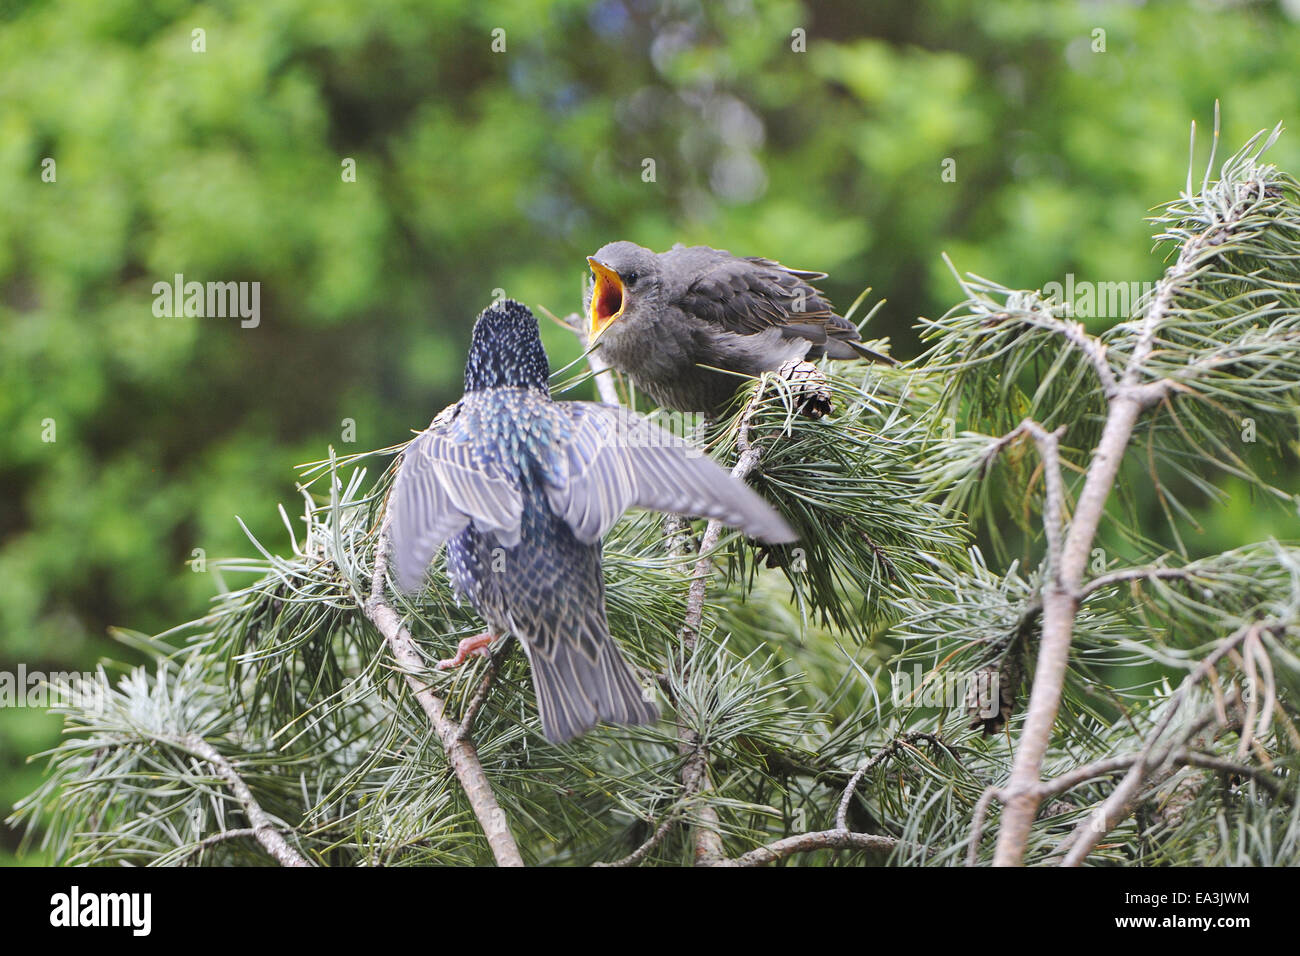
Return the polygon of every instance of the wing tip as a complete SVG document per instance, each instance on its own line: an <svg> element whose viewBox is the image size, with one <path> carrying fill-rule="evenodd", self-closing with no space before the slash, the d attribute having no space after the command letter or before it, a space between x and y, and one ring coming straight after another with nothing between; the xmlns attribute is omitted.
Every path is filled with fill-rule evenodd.
<svg viewBox="0 0 1300 956"><path fill-rule="evenodd" d="M899 360L885 353L871 349L859 341L849 340L842 340L861 358L865 358L886 366L895 367L899 365Z"/></svg>
<svg viewBox="0 0 1300 956"><path fill-rule="evenodd" d="M391 583L400 593L409 595L421 591L426 582L429 570L428 564L422 564L417 568L408 558L404 558L400 549L394 544L390 544L389 554L390 560L387 577Z"/></svg>
<svg viewBox="0 0 1300 956"><path fill-rule="evenodd" d="M779 523L775 530L767 532L758 536L759 540L766 544L775 545L791 544L799 540L799 533L783 519L780 519Z"/></svg>

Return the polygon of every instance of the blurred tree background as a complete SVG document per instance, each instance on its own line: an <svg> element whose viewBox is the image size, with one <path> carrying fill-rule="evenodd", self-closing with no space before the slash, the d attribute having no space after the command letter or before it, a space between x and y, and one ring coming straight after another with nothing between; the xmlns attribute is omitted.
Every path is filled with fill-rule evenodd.
<svg viewBox="0 0 1300 956"><path fill-rule="evenodd" d="M275 502L293 499L293 465L319 458L329 442L347 452L398 442L456 396L470 322L497 290L562 314L577 307L585 254L618 237L660 249L674 242L705 243L832 273L822 287L844 307L868 284L889 301L873 322L904 358L916 354L915 318L940 314L962 295L939 257L1013 287L1039 288L1055 280L1147 282L1160 275L1143 217L1186 173L1188 121L1208 123L1219 98L1230 148L1258 129L1297 120L1300 3L848 2L608 0L604 2L244 0L199 4L169 0L0 0L0 670L82 670L124 650L107 636L112 625L153 633L203 613L218 584L190 562L249 551L235 514L260 538L280 540ZM180 273L188 280L261 282L261 324L243 329L237 319L155 317L151 287ZM54 743L61 722L34 709L0 708L0 805L34 789L43 767L24 758ZM1188 549L1201 554L1300 530L1238 494L1218 508ZM572 336L555 326L543 330L556 367L579 354ZM1269 158L1284 169L1300 169L1300 137L1284 135ZM19 834L2 831L0 861L12 861ZM44 159L55 160L56 181L42 181Z"/></svg>

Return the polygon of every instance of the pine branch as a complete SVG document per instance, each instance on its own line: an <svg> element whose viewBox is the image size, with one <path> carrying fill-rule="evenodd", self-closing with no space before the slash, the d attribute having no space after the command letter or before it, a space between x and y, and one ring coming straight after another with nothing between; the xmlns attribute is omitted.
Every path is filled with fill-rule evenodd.
<svg viewBox="0 0 1300 956"><path fill-rule="evenodd" d="M1006 805L999 829L994 864L1013 865L1022 861L1029 832L1041 800L1039 788L1041 768L1057 716L1068 663L1084 570L1123 458L1142 412L1169 396L1178 385L1165 377L1149 380L1148 362L1155 347L1157 333L1171 313L1176 297L1186 294L1208 257L1236 240L1235 227L1265 195L1261 185L1258 196L1242 195L1203 225L1200 231L1184 239L1175 261L1160 280L1133 337L1133 344L1118 384L1106 389L1107 414L1101 437L1095 449L1061 552L1060 563L1043 590L1042 634L1029 705L1007 784L999 789L998 796ZM1144 775L1145 764L1135 768L1117 792L1124 791L1112 807L1122 807ZM1049 485L1049 529L1060 516L1059 485L1055 495ZM1077 861L1100 839L1080 837L1069 859Z"/></svg>
<svg viewBox="0 0 1300 956"><path fill-rule="evenodd" d="M894 838L836 829L801 834L784 838L745 853L733 859L718 861L713 865L744 867L761 866L784 859L795 854L824 849L851 849L875 851L884 854L892 852L899 843Z"/></svg>
<svg viewBox="0 0 1300 956"><path fill-rule="evenodd" d="M384 597L387 567L387 534L381 531L375 550L371 593L364 612L384 637L403 674L406 682L427 716L445 751L447 758L486 837L495 859L500 866L524 866L523 860L506 819L480 761L473 741L458 722L447 715L445 701L433 692L420 676L426 669L409 632Z"/></svg>
<svg viewBox="0 0 1300 956"><path fill-rule="evenodd" d="M1028 833L1040 802L1036 789L1043 760L1056 719L1068 661L1077 603L1075 598L1108 497L1143 403L1138 394L1127 383L1110 403L1111 409L1062 548L1060 563L1043 593L1042 634L1029 705L1009 780L1000 793L1007 806L999 830L995 865L1014 865L1021 861ZM1059 501L1049 506L1057 515L1061 514Z"/></svg>
<svg viewBox="0 0 1300 956"><path fill-rule="evenodd" d="M188 735L174 741L177 745L210 764L225 784L230 788L252 825L252 832L258 843L284 867L310 867L309 863L290 845L265 812L233 765L218 751L198 735Z"/></svg>
<svg viewBox="0 0 1300 956"><path fill-rule="evenodd" d="M467 738L472 731L475 719L485 703L500 670L501 664L507 655L513 648L513 635L506 636L503 646L492 653L477 691L463 712L460 721L459 738Z"/></svg>
<svg viewBox="0 0 1300 956"><path fill-rule="evenodd" d="M682 783L688 797L699 796L700 802L695 829L695 860L697 864L709 865L725 858L720 820L715 809L708 803L707 794L710 787L708 748L684 722L679 722L680 750L687 758L682 770ZM698 556L687 597L685 617L679 636L684 650L683 674L688 673L702 619L709 578L713 572L713 555L724 526L720 521L710 520L698 547ZM742 413L736 431L737 460L731 471L731 477L744 482L761 460L760 449L749 442L752 417L763 397L763 390L760 385Z"/></svg>
<svg viewBox="0 0 1300 956"><path fill-rule="evenodd" d="M676 813L669 813L661 822L650 837L630 854L615 861L607 863L595 863L597 867L625 868L637 865L659 846L678 820Z"/></svg>
<svg viewBox="0 0 1300 956"><path fill-rule="evenodd" d="M926 330L937 341L927 358L902 371L825 363L836 413L816 423L797 417L780 382L751 382L732 415L708 429L709 452L732 465L798 529L798 547L752 548L706 524L633 511L606 535L604 573L611 630L642 678L656 681L676 711L676 724L598 729L561 748L539 734L524 657L504 649L432 687L427 655L482 627L436 562L422 591L408 600L385 586L382 517L393 469L367 482L362 455L331 456L304 471L305 537L287 520L293 550L219 563L223 576L252 575L249 585L225 590L209 615L157 638L130 638L158 667L132 669L96 710L73 703L44 784L15 813L46 839L52 859L70 863L262 863L266 852L223 779L171 741L193 734L221 751L290 846L314 865L476 864L500 854L491 827L535 863L763 865L824 849L816 861L938 865L989 858L988 822L1034 729L1026 722L1015 750L977 737L1012 720L1034 657L1059 649L1060 621L1070 618L1054 718L1042 723L1043 699L1029 707L1047 733L1031 783L1036 804L1018 859L1060 863L1083 846L1059 844L1146 767L1087 862L1287 863L1300 856L1300 817L1295 811L1300 742L1294 702L1300 686L1300 547L1265 543L1194 560L1147 529L1134 510L1134 483L1112 474L1084 573L1077 550L1097 493L1103 444L1145 464L1173 533L1192 512L1176 494L1221 495L1205 465L1288 502L1255 475L1256 451L1288 453L1300 380L1300 186L1245 154L1160 214L1161 239L1179 253L1200 235L1192 266L1168 273L1177 287L1140 304L1131 321L1094 336L1048 300L971 277L967 302ZM1259 622L1286 623L1230 648L1162 724L1175 698L1163 682L1188 676L1232 634ZM998 714L970 729L970 692L946 686L974 673L1000 682L975 703ZM1241 452L1236 439L1243 417L1256 417L1264 445ZM989 522L992 558L969 546L971 517ZM1037 681L1031 695L1052 697L1050 681Z"/></svg>
<svg viewBox="0 0 1300 956"><path fill-rule="evenodd" d="M847 818L849 807L855 792L866 774L896 754L904 747L909 747L919 739L943 748L955 757L955 752L937 735L922 731L915 731L896 738L882 748L851 776L840 797L836 812L836 830L848 831Z"/></svg>
<svg viewBox="0 0 1300 956"><path fill-rule="evenodd" d="M1241 645L1256 641L1264 630L1278 630L1284 626L1279 622L1257 622L1224 639L1211 655L1205 658L1183 682L1164 707L1164 712L1125 776L1111 794L1089 817L1088 822L1078 825L1062 847L1066 852L1063 866L1078 866L1108 831L1132 811L1138 794L1151 775L1179 753L1194 736L1215 720L1220 708L1209 708L1186 728L1174 744L1161 746L1161 739L1196 685L1210 676L1219 662Z"/></svg>
<svg viewBox="0 0 1300 956"><path fill-rule="evenodd" d="M256 837L257 832L254 828L248 827L219 832L203 838L175 862L179 866L191 857L200 854L204 851L225 842Z"/></svg>
<svg viewBox="0 0 1300 956"><path fill-rule="evenodd" d="M1231 761L1196 751L1176 750L1171 757L1173 762L1200 768L1209 769L1221 774L1251 779L1258 783L1274 797L1287 793L1277 779L1267 771L1257 767Z"/></svg>

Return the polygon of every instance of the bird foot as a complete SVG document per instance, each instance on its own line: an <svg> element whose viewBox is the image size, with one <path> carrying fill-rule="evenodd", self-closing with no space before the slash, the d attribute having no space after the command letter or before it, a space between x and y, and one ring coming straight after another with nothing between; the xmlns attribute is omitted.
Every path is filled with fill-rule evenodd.
<svg viewBox="0 0 1300 956"><path fill-rule="evenodd" d="M803 398L799 410L810 418L819 419L832 410L830 386L825 376L818 367L804 360L793 359L786 362L777 370L777 374L790 383L796 396Z"/></svg>
<svg viewBox="0 0 1300 956"><path fill-rule="evenodd" d="M470 656L489 656L489 647L496 636L489 632L485 632L481 634L463 639L458 643L457 651L454 657L438 661L436 667L440 670L450 669L459 667Z"/></svg>

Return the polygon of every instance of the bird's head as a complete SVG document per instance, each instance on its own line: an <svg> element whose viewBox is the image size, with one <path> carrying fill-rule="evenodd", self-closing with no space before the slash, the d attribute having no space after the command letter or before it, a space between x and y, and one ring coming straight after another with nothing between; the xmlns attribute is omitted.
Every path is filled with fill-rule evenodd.
<svg viewBox="0 0 1300 956"><path fill-rule="evenodd" d="M619 241L605 245L587 260L595 279L587 309L589 322L588 344L592 344L615 323L633 321L640 315L647 314L647 307L659 297L662 284L662 277L657 255L650 250L628 241Z"/></svg>
<svg viewBox="0 0 1300 956"><path fill-rule="evenodd" d="M493 388L525 388L548 389L549 362L540 338L537 321L529 309L516 301L506 299L496 302L480 313L475 324L465 370L465 391L470 392Z"/></svg>

